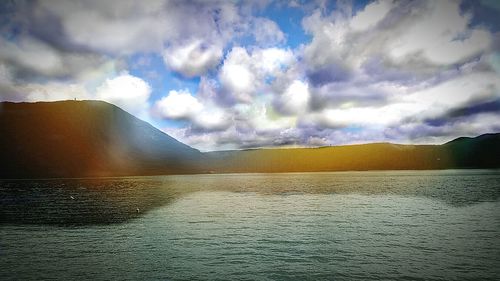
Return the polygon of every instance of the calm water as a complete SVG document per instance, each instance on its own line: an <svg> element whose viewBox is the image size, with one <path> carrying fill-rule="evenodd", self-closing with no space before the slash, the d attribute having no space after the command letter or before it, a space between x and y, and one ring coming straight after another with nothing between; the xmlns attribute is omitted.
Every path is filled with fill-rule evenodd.
<svg viewBox="0 0 500 281"><path fill-rule="evenodd" d="M0 280L74 279L125 280L339 280L366 279L429 280L500 279L500 171L423 171L275 174L170 176L73 180L0 181Z"/></svg>

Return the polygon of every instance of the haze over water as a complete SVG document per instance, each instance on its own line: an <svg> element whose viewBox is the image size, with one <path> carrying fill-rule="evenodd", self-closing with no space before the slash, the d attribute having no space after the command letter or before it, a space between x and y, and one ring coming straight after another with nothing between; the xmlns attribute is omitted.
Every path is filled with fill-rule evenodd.
<svg viewBox="0 0 500 281"><path fill-rule="evenodd" d="M405 279L409 280L496 279L500 274L500 172L483 170L403 171L322 173L199 175L67 180L0 181L0 275L2 280L74 279L123 280L299 280Z"/></svg>

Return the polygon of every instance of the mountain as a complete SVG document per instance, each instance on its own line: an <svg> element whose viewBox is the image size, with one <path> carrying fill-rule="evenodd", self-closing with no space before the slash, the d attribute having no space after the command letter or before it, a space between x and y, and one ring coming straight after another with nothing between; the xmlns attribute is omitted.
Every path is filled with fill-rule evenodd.
<svg viewBox="0 0 500 281"><path fill-rule="evenodd" d="M100 101L62 101L58 102L18 103L0 102L0 178L63 177L77 177L189 173L194 171L202 155L199 151L184 144L112 104Z"/></svg>
<svg viewBox="0 0 500 281"><path fill-rule="evenodd" d="M452 167L452 160L449 154L439 146L433 145L402 145L386 143L371 143L373 144L352 145L314 148L274 149L262 149L239 151L213 152L208 153L213 162L212 170L216 172L297 172L332 171L368 170L435 169L443 169Z"/></svg>
<svg viewBox="0 0 500 281"><path fill-rule="evenodd" d="M500 168L500 134L488 134L473 138L459 138L442 145L405 145L386 143L378 143L312 148L274 149L255 149L239 151L210 152L206 154L212 164L210 169L214 172L301 172L324 171L375 170L420 170L474 168Z"/></svg>
<svg viewBox="0 0 500 281"><path fill-rule="evenodd" d="M451 156L454 167L461 168L500 168L500 134L485 134L474 138L462 137L453 140L441 146L448 151L449 151Z"/></svg>
<svg viewBox="0 0 500 281"><path fill-rule="evenodd" d="M111 176L135 175L202 173L278 172L303 172L326 171L426 169L475 168L500 168L500 134L487 134L472 138L458 138L442 145L405 145L386 143L377 143L314 148L233 150L203 153L182 143L115 106L101 101L63 101L59 102L19 103L0 102L0 178L33 178Z"/></svg>

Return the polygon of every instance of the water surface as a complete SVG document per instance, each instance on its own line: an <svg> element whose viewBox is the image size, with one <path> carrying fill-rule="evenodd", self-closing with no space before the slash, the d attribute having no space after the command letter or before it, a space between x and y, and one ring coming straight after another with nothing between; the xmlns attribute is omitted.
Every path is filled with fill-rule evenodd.
<svg viewBox="0 0 500 281"><path fill-rule="evenodd" d="M496 279L500 274L500 171L472 170L468 171L407 171L273 174L203 175L66 180L0 181L0 277L6 280L72 279L121 280L297 280L405 279L409 280Z"/></svg>

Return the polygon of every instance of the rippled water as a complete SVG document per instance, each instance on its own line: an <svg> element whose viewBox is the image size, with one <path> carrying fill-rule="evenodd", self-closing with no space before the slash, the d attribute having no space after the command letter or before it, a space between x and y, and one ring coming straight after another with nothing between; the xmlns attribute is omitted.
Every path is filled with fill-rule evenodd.
<svg viewBox="0 0 500 281"><path fill-rule="evenodd" d="M66 180L0 181L0 280L76 279L119 280L344 280L360 279L403 280L498 279L500 275L500 171L414 171L276 174L205 175Z"/></svg>

